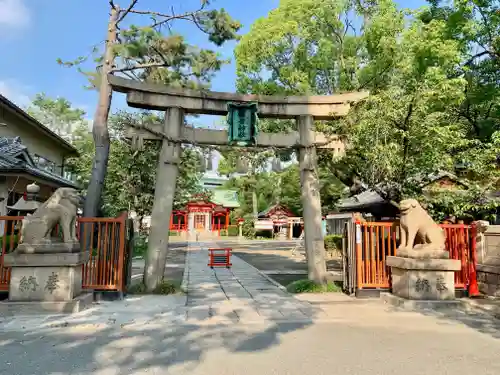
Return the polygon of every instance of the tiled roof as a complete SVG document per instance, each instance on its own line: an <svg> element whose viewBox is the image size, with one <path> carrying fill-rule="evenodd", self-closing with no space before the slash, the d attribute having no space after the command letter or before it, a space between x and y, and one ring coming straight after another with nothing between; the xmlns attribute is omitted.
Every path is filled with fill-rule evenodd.
<svg viewBox="0 0 500 375"><path fill-rule="evenodd" d="M290 217L293 217L294 216L292 212L287 208L286 207L281 205L282 204L275 204L273 205L272 205L263 211L259 213L258 212L258 217L264 217L268 216L271 211L275 209L281 209L281 210L286 212Z"/></svg>
<svg viewBox="0 0 500 375"><path fill-rule="evenodd" d="M340 209L350 209L378 203L383 203L384 199L376 192L372 190L368 190L361 193L351 197L340 200L337 206Z"/></svg>
<svg viewBox="0 0 500 375"><path fill-rule="evenodd" d="M74 183L56 174L39 168L35 165L28 151L26 146L21 143L21 139L19 137L9 138L0 137L0 172L13 172L24 173L57 183L63 186L76 187L78 186Z"/></svg>
<svg viewBox="0 0 500 375"><path fill-rule="evenodd" d="M237 192L232 190L225 190L219 189L221 190L213 190L212 202L227 208L235 208L240 207L238 200Z"/></svg>

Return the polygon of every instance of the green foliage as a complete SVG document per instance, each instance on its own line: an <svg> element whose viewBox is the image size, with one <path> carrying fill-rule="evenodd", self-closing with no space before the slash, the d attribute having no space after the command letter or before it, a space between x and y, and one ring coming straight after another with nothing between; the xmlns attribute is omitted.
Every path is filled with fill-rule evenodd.
<svg viewBox="0 0 500 375"><path fill-rule="evenodd" d="M129 143L124 138L125 125L133 122L143 124L148 124L164 121L161 117L147 112L131 113L121 111L111 116L110 120L112 136L108 170L105 182L105 189L102 200L102 207L106 215L114 216L125 210L135 211L139 217L148 216L151 212L154 196L155 181L157 162L160 145L156 142L145 141L144 150L140 152L132 149ZM174 202L174 208L182 207L189 199L191 195L202 191L199 182L200 177L198 152L190 148L185 148L182 154ZM93 157L93 139L86 129L78 128L76 134L74 144L81 154L79 158L70 159L68 165L79 177L79 181L84 188L88 185Z"/></svg>
<svg viewBox="0 0 500 375"><path fill-rule="evenodd" d="M176 284L167 280L162 280L155 288L151 293L148 293L146 287L143 283L139 283L131 286L128 291L128 293L133 294L147 294L164 295L175 294L179 290L179 286Z"/></svg>
<svg viewBox="0 0 500 375"><path fill-rule="evenodd" d="M239 230L238 226L229 226L227 230L225 229L221 230L221 236L237 237L239 234Z"/></svg>
<svg viewBox="0 0 500 375"><path fill-rule="evenodd" d="M256 237L256 233L254 225L254 217L250 214L246 214L248 215L243 216L244 220L245 220L242 225L242 233L245 238L252 239Z"/></svg>
<svg viewBox="0 0 500 375"><path fill-rule="evenodd" d="M139 217L150 215L154 198L154 192L157 163L160 146L158 142L145 141L144 150L140 152L132 149L129 141L125 140L125 131L126 125L131 124L149 125L163 122L163 117L146 111L136 112L119 111L110 117L111 143L108 171L105 182L105 189L102 199L102 212L108 216L115 216L124 211L135 211ZM89 183L94 154L94 145L92 137L87 125L83 118L85 111L72 107L70 102L62 98L52 99L40 93L30 107L33 115L42 121L47 118L53 118L52 122L46 123L51 129L53 124L67 124L68 128L72 130L68 138L79 152L78 157L68 159L66 163L67 170L73 174L84 191ZM201 176L199 154L194 148L185 148L182 153L176 192L174 198L174 208L179 208L186 204L192 195L203 191L199 183Z"/></svg>
<svg viewBox="0 0 500 375"><path fill-rule="evenodd" d="M4 237L0 237L0 253L1 255L3 251L4 241L5 241L6 254L7 253L12 252L17 247L19 240L17 235L8 235ZM12 242L12 248L11 245L11 240Z"/></svg>
<svg viewBox="0 0 500 375"><path fill-rule="evenodd" d="M324 237L325 249L328 252L340 254L342 251L342 244L343 236L341 235L328 235Z"/></svg>
<svg viewBox="0 0 500 375"><path fill-rule="evenodd" d="M140 235L136 235L134 240L133 255L135 257L144 257L147 251L148 244L147 243L147 236L142 235L138 234Z"/></svg>
<svg viewBox="0 0 500 375"><path fill-rule="evenodd" d="M499 175L500 79L500 5L495 1L462 0L453 2L429 1L430 5L416 11L400 10L393 0L378 0L363 2L330 0L319 2L308 0L281 0L279 7L255 22L236 48L238 90L245 93L268 94L331 94L345 91L370 90L370 97L353 107L346 119L316 125L320 131L339 134L348 146L345 156L337 157L326 152L320 154L318 171L339 176L348 186L361 181L367 186L386 193L394 199L412 195L426 200L421 194L419 181L425 176L438 171L455 172L458 165L465 171L467 179L483 193L471 192L467 195L449 194L429 202L431 209L446 212L452 210L477 217L493 212L497 204L494 199L484 199L487 188L495 190ZM271 121L267 131L293 129L292 123ZM321 195L324 206L327 195L323 190ZM296 192L290 191L286 195L297 196ZM335 206L333 199L326 206ZM343 193L339 190L334 196L338 197Z"/></svg>
<svg viewBox="0 0 500 375"><path fill-rule="evenodd" d="M196 28L207 36L209 40L217 46L223 45L226 41L238 39L237 31L241 28L240 23L232 19L224 9L209 9L210 2L204 1L199 9L181 14L172 14L161 13L151 10L141 10L141 15L134 14L134 19L137 23L125 25L121 22L118 29L118 42L113 45L116 66L113 71L134 79L156 82L179 87L201 88L208 87L213 74L229 61L220 58L218 53L209 49L202 49L189 45L182 36L173 32L173 20L182 20L191 22ZM99 69L103 63L104 52L101 43L92 48L88 56L81 56L73 61L56 60L59 64L66 67L75 67L86 76L90 84L87 88L94 89L98 87L100 79ZM90 62L94 63L97 69L89 69L81 64ZM122 9L121 17L128 17Z"/></svg>
<svg viewBox="0 0 500 375"><path fill-rule="evenodd" d="M307 279L299 280L293 282L289 284L286 288L288 292L296 294L301 293L320 293L337 292L341 292L342 290L341 286L334 282L329 282L325 285L319 285L312 281Z"/></svg>
<svg viewBox="0 0 500 375"><path fill-rule="evenodd" d="M471 189L470 191L458 193L444 193L437 194L431 197L425 196L420 196L420 201L425 205L427 210L434 219L439 222L452 215L465 220L486 220L492 222L496 221L496 212L500 205L500 201L485 194L484 190L478 189Z"/></svg>
<svg viewBox="0 0 500 375"><path fill-rule="evenodd" d="M230 179L224 188L237 189L240 205L237 214L241 216L252 213L253 202L252 195L255 190L257 196L258 210L260 212L279 202L281 204L298 216L302 215L300 172L297 164L293 164L279 172L260 172ZM321 168L319 172L320 182L320 190L324 213L333 210L337 201L343 194L344 186L331 172L326 169Z"/></svg>
<svg viewBox="0 0 500 375"><path fill-rule="evenodd" d="M87 125L87 121L85 119L86 113L84 110L77 108L73 108L70 102L63 98L59 98L53 99L49 97L44 93L38 93L26 110L28 114L35 118L48 127L57 134L67 140L71 140L73 132L76 128Z"/></svg>

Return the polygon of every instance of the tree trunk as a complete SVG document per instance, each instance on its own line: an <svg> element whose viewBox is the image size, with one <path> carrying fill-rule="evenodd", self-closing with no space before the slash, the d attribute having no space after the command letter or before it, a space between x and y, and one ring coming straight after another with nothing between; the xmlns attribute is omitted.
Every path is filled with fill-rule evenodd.
<svg viewBox="0 0 500 375"><path fill-rule="evenodd" d="M104 60L100 78L99 89L99 97L97 106L93 121L93 130L92 130L95 147L95 152L91 177L86 196L83 213L83 217L96 217L101 200L107 168L110 148L110 141L108 127L108 119L111 105L112 95L112 89L107 79L107 75L112 72L115 54L114 55L113 46L117 39L117 23L119 15L119 9L116 7L112 7L110 17L106 42Z"/></svg>
<svg viewBox="0 0 500 375"><path fill-rule="evenodd" d="M301 145L306 146L299 149L299 160L301 184L301 197L303 209L304 227L304 241L308 267L308 275L309 279L319 284L325 284L327 275L325 257L324 239L322 229L322 219L319 181L317 171L317 165L316 150L314 146L314 123L312 115L299 116L298 122Z"/></svg>

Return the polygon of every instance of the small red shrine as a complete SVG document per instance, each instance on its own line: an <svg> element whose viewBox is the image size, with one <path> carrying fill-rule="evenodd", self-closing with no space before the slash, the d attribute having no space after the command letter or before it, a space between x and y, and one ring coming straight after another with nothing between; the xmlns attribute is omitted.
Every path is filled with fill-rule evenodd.
<svg viewBox="0 0 500 375"><path fill-rule="evenodd" d="M280 204L276 204L258 214L258 220L267 220L272 221L272 229L270 226L269 230L272 230L274 235L280 237L285 237L291 239L295 237L299 237L303 229L303 221L301 217L298 217L286 207Z"/></svg>
<svg viewBox="0 0 500 375"><path fill-rule="evenodd" d="M193 200L188 203L184 209L172 212L170 223L170 231L176 231L198 230L207 231L214 231L227 230L229 226L230 222L229 216L232 209L239 207L236 192L225 190L215 190L210 200L205 194L200 194L193 197Z"/></svg>

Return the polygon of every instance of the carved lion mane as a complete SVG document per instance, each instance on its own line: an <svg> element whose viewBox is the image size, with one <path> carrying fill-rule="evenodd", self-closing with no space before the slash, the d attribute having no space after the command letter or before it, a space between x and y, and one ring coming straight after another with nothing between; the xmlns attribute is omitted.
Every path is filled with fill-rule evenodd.
<svg viewBox="0 0 500 375"><path fill-rule="evenodd" d="M35 243L44 240L49 240L53 229L59 222L63 234L64 242L77 241L76 236L76 223L77 209L80 204L81 200L77 190L73 188L58 188L48 200L44 203L31 215L27 215L23 221L21 231L22 242L29 243Z"/></svg>
<svg viewBox="0 0 500 375"><path fill-rule="evenodd" d="M401 242L398 251L403 250L407 251L414 249L420 252L421 250L436 251L445 250L445 236L443 231L439 226L422 207L416 199L407 199L400 202L400 214Z"/></svg>

